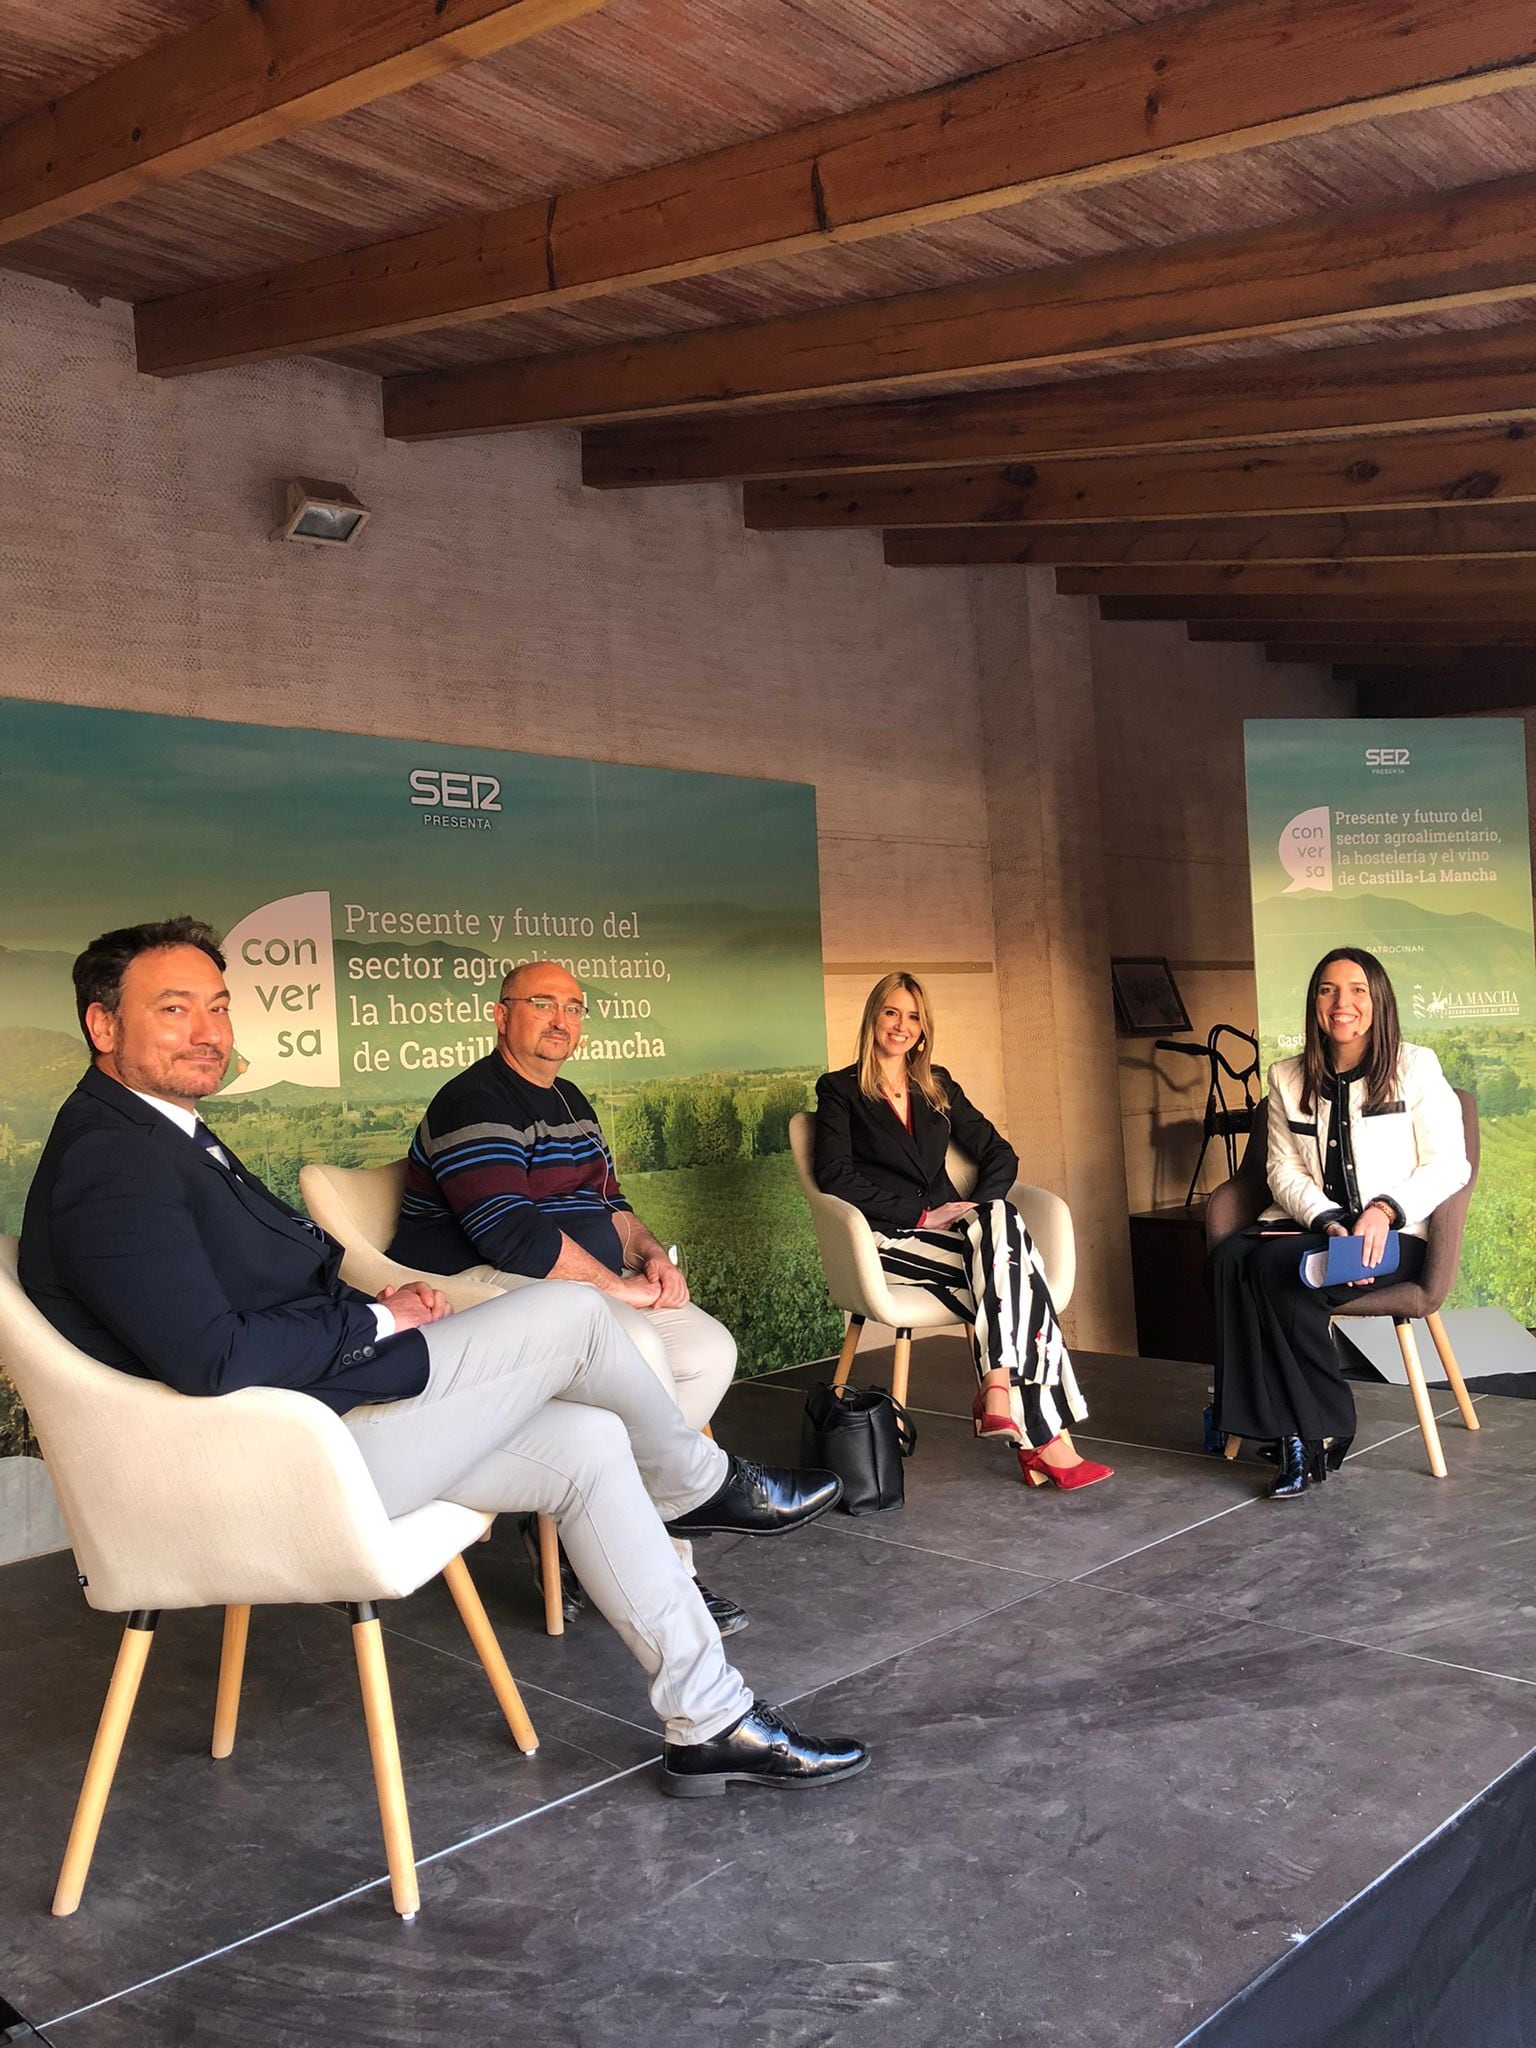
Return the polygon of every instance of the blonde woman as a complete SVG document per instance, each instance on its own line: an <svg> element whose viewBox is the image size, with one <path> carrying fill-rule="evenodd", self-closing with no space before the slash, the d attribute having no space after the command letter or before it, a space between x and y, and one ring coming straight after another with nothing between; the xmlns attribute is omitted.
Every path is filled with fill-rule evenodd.
<svg viewBox="0 0 1536 2048"><path fill-rule="evenodd" d="M1053 1308L1041 1261L1016 1210L1003 1198L1017 1176L1018 1156L945 1070L932 1064L934 1025L926 993L913 975L898 971L881 978L866 1000L855 1063L819 1079L814 1176L820 1189L857 1207L874 1230L883 1268L894 1279L935 1293L969 1326L980 1385L973 1406L975 1434L1015 1445L1025 1477L1032 1484L1077 1489L1111 1477L1111 1468L1080 1458L1065 1430L1066 1420L1080 1421L1087 1414ZM960 1198L945 1169L950 1142L976 1164L976 1183L970 1199Z"/></svg>

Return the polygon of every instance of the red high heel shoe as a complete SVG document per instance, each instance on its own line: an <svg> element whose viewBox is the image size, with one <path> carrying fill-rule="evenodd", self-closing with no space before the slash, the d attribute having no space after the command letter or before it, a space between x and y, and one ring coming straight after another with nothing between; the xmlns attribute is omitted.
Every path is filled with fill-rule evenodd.
<svg viewBox="0 0 1536 2048"><path fill-rule="evenodd" d="M1005 1416L988 1414L986 1407L987 1387L979 1388L973 1400L972 1412L975 1437L1001 1440L1022 1450L1025 1444L1025 1439L1011 1415Z"/></svg>
<svg viewBox="0 0 1536 2048"><path fill-rule="evenodd" d="M1084 1459L1074 1466L1063 1468L1054 1467L1045 1461L1038 1450L1021 1446L1018 1455L1024 1478L1032 1486L1051 1484L1064 1491L1093 1485L1113 1476L1113 1468Z"/></svg>

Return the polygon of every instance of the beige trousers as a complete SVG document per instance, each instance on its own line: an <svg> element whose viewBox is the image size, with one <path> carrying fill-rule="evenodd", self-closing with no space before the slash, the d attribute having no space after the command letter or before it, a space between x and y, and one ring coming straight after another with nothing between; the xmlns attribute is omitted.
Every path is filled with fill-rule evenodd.
<svg viewBox="0 0 1536 2048"><path fill-rule="evenodd" d="M733 1380L737 1351L731 1332L692 1302L673 1309L638 1310L605 1294L600 1296L693 1429L700 1430L710 1421ZM544 1283L484 1264L467 1269L461 1277L508 1292ZM677 1541L678 1554L691 1571L693 1567L691 1545Z"/></svg>

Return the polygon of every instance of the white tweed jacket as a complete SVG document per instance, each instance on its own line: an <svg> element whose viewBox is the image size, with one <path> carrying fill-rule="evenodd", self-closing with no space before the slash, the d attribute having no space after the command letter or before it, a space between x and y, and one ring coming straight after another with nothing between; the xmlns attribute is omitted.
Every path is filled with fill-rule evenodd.
<svg viewBox="0 0 1536 2048"><path fill-rule="evenodd" d="M1429 1214L1470 1179L1460 1104L1431 1048L1403 1043L1394 1097L1375 1109L1363 1108L1363 1086L1350 1090L1350 1136L1360 1208L1381 1196L1396 1206L1398 1226L1409 1235L1425 1236ZM1273 1200L1262 1221L1277 1221L1287 1216L1307 1228L1338 1212L1323 1186L1334 1107L1323 1098L1307 1113L1301 1107L1302 1060L1295 1057L1277 1062L1268 1072L1269 1185Z"/></svg>

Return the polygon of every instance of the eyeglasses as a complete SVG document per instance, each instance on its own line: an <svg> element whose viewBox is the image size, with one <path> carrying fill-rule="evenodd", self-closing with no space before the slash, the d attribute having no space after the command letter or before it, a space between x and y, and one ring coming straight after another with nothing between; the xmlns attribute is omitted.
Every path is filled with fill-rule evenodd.
<svg viewBox="0 0 1536 2048"><path fill-rule="evenodd" d="M577 1000L561 1003L552 998L544 996L514 996L506 1000L513 1002L525 1002L541 1016L551 1016L557 1012L570 1021L582 1021L588 1014L588 1008L584 1000Z"/></svg>

